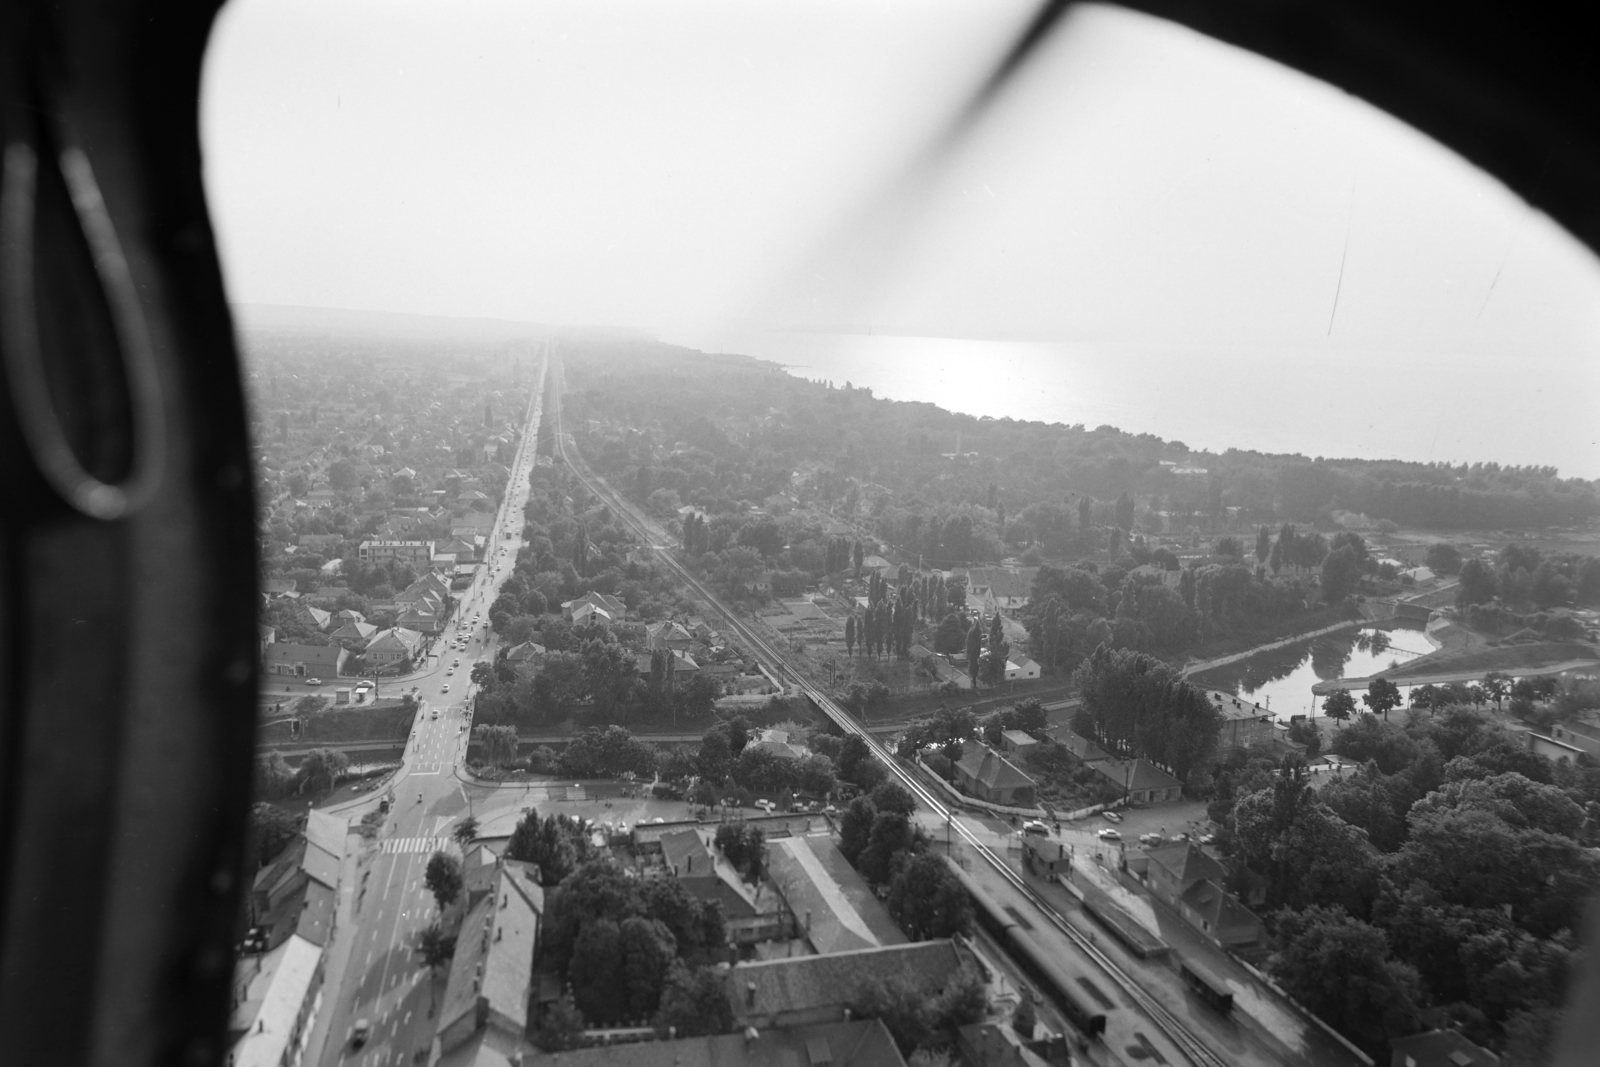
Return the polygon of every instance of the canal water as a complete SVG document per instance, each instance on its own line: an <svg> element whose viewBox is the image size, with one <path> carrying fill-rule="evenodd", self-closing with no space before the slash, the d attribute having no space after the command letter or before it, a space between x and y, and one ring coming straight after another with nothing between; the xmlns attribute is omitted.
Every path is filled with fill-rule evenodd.
<svg viewBox="0 0 1600 1067"><path fill-rule="evenodd" d="M1313 713L1313 684L1348 677L1365 677L1433 651L1433 644L1418 627L1384 630L1368 627L1328 635L1265 652L1228 665L1192 675L1190 680L1203 687L1244 696L1266 707L1280 717Z"/></svg>

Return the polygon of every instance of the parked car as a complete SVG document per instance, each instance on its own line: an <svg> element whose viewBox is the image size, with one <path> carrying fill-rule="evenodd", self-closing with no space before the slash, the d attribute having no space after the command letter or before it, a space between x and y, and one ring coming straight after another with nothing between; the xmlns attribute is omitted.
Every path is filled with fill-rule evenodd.
<svg viewBox="0 0 1600 1067"><path fill-rule="evenodd" d="M1142 844L1151 845L1158 845L1162 844L1164 840L1161 834L1157 833L1147 833L1140 835L1139 839Z"/></svg>
<svg viewBox="0 0 1600 1067"><path fill-rule="evenodd" d="M353 1028L351 1040L351 1046L355 1049L361 1049L367 1043L370 1033L370 1024L367 1019L361 1018L356 1021Z"/></svg>
<svg viewBox="0 0 1600 1067"><path fill-rule="evenodd" d="M1120 840L1121 836L1119 831L1110 827L1099 830L1097 835L1104 840Z"/></svg>
<svg viewBox="0 0 1600 1067"><path fill-rule="evenodd" d="M441 693L448 693L450 688L449 684L445 684L441 686Z"/></svg>
<svg viewBox="0 0 1600 1067"><path fill-rule="evenodd" d="M312 687L323 685L322 679L312 677L305 680L305 685Z"/></svg>
<svg viewBox="0 0 1600 1067"><path fill-rule="evenodd" d="M1122 816L1114 811L1107 809L1100 813L1103 818L1114 823L1122 822Z"/></svg>
<svg viewBox="0 0 1600 1067"><path fill-rule="evenodd" d="M1030 835L1048 835L1050 831L1048 825L1039 820L1027 820L1022 827L1022 833Z"/></svg>
<svg viewBox="0 0 1600 1067"><path fill-rule="evenodd" d="M754 807L770 813L776 809L776 804L772 801L764 798L760 798L754 801Z"/></svg>

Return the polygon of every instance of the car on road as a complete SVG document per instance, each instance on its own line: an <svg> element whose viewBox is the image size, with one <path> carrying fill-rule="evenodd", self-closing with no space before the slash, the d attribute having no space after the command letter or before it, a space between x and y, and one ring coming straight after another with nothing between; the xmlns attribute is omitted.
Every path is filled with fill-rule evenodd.
<svg viewBox="0 0 1600 1067"><path fill-rule="evenodd" d="M452 663L452 667L459 667L461 662L459 658L455 658Z"/></svg>
<svg viewBox="0 0 1600 1067"><path fill-rule="evenodd" d="M450 677L453 676L453 668L451 668L446 670L446 677Z"/></svg>
<svg viewBox="0 0 1600 1067"><path fill-rule="evenodd" d="M1215 834L1207 833L1200 836L1199 841L1202 844L1212 844L1215 840Z"/></svg>
<svg viewBox="0 0 1600 1067"><path fill-rule="evenodd" d="M1164 839L1162 835L1158 833L1146 833L1140 835L1139 840L1142 844L1155 846L1164 843Z"/></svg>
<svg viewBox="0 0 1600 1067"><path fill-rule="evenodd" d="M754 801L754 807L770 813L776 809L776 805L773 801L763 798L759 798Z"/></svg>
<svg viewBox="0 0 1600 1067"><path fill-rule="evenodd" d="M441 686L441 693L448 693L450 688L448 683Z"/></svg>
<svg viewBox="0 0 1600 1067"><path fill-rule="evenodd" d="M1121 836L1119 831L1113 828L1102 828L1098 833L1097 836L1104 840L1120 840Z"/></svg>
<svg viewBox="0 0 1600 1067"><path fill-rule="evenodd" d="M307 678L305 681L305 685L313 687L322 685L323 683L321 679L317 678Z"/></svg>
<svg viewBox="0 0 1600 1067"><path fill-rule="evenodd" d="M433 709L430 718L436 721L439 717L437 709Z"/></svg>
<svg viewBox="0 0 1600 1067"><path fill-rule="evenodd" d="M1111 810L1105 810L1100 813L1103 818L1114 823L1122 822L1122 816L1116 812Z"/></svg>
<svg viewBox="0 0 1600 1067"><path fill-rule="evenodd" d="M360 1049L365 1046L370 1035L370 1023L365 1017L356 1021L352 1030L351 1045L353 1049Z"/></svg>
<svg viewBox="0 0 1600 1067"><path fill-rule="evenodd" d="M1029 835L1048 835L1050 831L1048 825L1039 820L1028 820L1022 824L1022 833Z"/></svg>

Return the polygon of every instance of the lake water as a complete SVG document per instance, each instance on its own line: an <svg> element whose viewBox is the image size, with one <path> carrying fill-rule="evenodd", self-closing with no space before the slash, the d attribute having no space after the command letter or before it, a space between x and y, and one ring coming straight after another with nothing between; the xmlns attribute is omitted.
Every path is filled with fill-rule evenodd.
<svg viewBox="0 0 1600 1067"><path fill-rule="evenodd" d="M775 362L801 378L870 387L879 398L929 403L975 416L1116 427L1219 453L1228 448L1346 458L1554 465L1566 476L1600 477L1600 452L1594 440L1594 411L1600 404L1600 359L1572 373L1561 386L1505 390L1503 363L1462 354L1447 356L1409 352L1042 343L857 334L753 332L712 336L662 338L705 351L735 353ZM1460 418L1461 411L1492 411L1495 419ZM1381 380L1382 388L1352 388L1356 382Z"/></svg>
<svg viewBox="0 0 1600 1067"><path fill-rule="evenodd" d="M1365 677L1434 650L1434 646L1419 629L1397 629L1389 631L1366 628L1327 635L1255 655L1239 662L1191 676L1191 680L1204 687L1249 697L1282 718L1299 714L1312 715L1315 699L1311 687L1317 682L1349 677ZM1373 641L1389 643L1381 651ZM1361 693L1355 694L1359 706Z"/></svg>

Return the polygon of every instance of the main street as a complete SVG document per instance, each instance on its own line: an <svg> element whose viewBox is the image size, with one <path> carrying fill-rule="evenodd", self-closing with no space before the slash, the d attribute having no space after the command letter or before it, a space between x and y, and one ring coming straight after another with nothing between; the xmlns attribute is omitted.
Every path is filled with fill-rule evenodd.
<svg viewBox="0 0 1600 1067"><path fill-rule="evenodd" d="M470 730L470 666L479 659L492 659L498 642L483 617L494 600L520 544L529 473L533 464L544 372L541 367L526 426L489 545L489 561L459 598L454 625L441 639L438 658L426 669L405 679L404 689L416 686L421 703L398 772L384 791L338 812L355 823L387 797L392 807L354 866L355 882L348 889L348 917L330 949L325 1002L314 1028L306 1062L327 1067L386 1067L425 1062L434 1036L438 1003L442 1000L443 978L428 974L417 947L418 933L438 918L438 906L422 882L429 857L437 850L459 853L450 833L473 808L454 768L464 756ZM352 1039L357 1021L365 1021L371 1030L364 1048L354 1049ZM466 651L454 651L456 638L468 639Z"/></svg>

